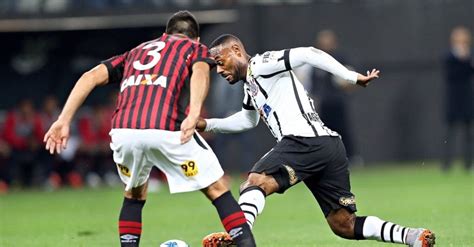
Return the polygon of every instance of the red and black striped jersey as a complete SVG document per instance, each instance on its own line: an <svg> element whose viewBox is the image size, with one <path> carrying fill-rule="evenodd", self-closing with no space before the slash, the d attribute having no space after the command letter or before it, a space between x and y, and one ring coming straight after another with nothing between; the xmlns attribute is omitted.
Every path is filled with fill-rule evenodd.
<svg viewBox="0 0 474 247"><path fill-rule="evenodd" d="M180 130L180 125L186 116L189 109L190 91L190 79L192 71L192 66L195 62L202 61L208 62L209 56L208 48L204 45L182 36L164 34L157 39L145 42L125 53L111 58L102 62L107 67L109 75L109 83L120 83L120 91L117 101L117 106L112 119L112 128L151 129L160 129L174 131Z"/></svg>

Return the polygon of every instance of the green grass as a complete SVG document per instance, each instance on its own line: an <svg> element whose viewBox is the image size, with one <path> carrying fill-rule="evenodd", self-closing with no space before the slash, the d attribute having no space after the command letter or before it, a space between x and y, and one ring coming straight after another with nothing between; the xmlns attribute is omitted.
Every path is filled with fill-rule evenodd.
<svg viewBox="0 0 474 247"><path fill-rule="evenodd" d="M413 163L407 163L402 166L364 169L360 168L352 172L352 189L356 196L359 215L373 215L407 226L428 227L436 232L438 246L474 246L474 178L472 174L466 174L459 169L443 175L436 167ZM56 192L28 191L13 191L6 195L0 196L0 247L65 247L118 246L117 227L117 217L122 201L122 188L103 188L95 190L91 189L77 190L64 189ZM268 198L264 213L257 220L254 231L259 246L318 246L389 246L375 241L351 241L338 238L330 231L316 202L301 183L283 195L274 195ZM160 242L175 238L184 240L194 247L200 246L201 237L211 232L223 230L221 226L214 208L200 192L171 195L165 189L158 193L150 194L144 212L144 230L141 243L145 247L158 247ZM233 193L237 195L237 185L241 182L241 178L235 178Z"/></svg>

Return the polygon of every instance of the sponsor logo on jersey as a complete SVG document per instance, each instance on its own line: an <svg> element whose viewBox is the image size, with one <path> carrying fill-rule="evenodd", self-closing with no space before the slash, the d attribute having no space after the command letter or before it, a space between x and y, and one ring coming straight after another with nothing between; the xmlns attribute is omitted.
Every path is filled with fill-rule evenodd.
<svg viewBox="0 0 474 247"><path fill-rule="evenodd" d="M269 61L271 57L271 53L267 51L267 52L264 53L262 59L262 63L265 63L269 62Z"/></svg>
<svg viewBox="0 0 474 247"><path fill-rule="evenodd" d="M355 200L354 196L350 196L352 197L340 197L339 199L339 203L344 206L354 205L355 204Z"/></svg>
<svg viewBox="0 0 474 247"><path fill-rule="evenodd" d="M272 110L272 109L269 105L265 104L264 104L262 108L266 118L268 118L269 115Z"/></svg>
<svg viewBox="0 0 474 247"><path fill-rule="evenodd" d="M274 52L268 51L262 54L262 63L266 63L277 60L281 60L277 57L275 57L279 54Z"/></svg>
<svg viewBox="0 0 474 247"><path fill-rule="evenodd" d="M120 164L117 164L117 166L122 174L125 176L130 177L131 175L129 168L127 168L127 167Z"/></svg>
<svg viewBox="0 0 474 247"><path fill-rule="evenodd" d="M134 235L128 234L120 236L121 242L122 243L136 243L138 238L139 237Z"/></svg>
<svg viewBox="0 0 474 247"><path fill-rule="evenodd" d="M182 164L181 165L182 170L185 175L185 176L189 177L196 176L194 175L198 174L198 169L197 164L193 161L187 161Z"/></svg>
<svg viewBox="0 0 474 247"><path fill-rule="evenodd" d="M287 171L289 175L289 184L292 185L296 184L298 181L298 176L297 178L296 173L293 168L287 165L283 165Z"/></svg>
<svg viewBox="0 0 474 247"><path fill-rule="evenodd" d="M306 118L311 121L321 122L319 121L321 121L319 115L317 113L313 112L308 112L310 113L305 113L305 118Z"/></svg>
<svg viewBox="0 0 474 247"><path fill-rule="evenodd" d="M167 77L163 76L164 75L159 76L156 74L139 74L138 76L132 75L124 80L123 81L121 85L121 92L123 92L127 87L143 85L157 85L162 87L165 88L167 87Z"/></svg>
<svg viewBox="0 0 474 247"><path fill-rule="evenodd" d="M272 110L272 109L269 105L265 104L260 108L258 110L259 114L264 122L268 125L268 120L267 120L269 115Z"/></svg>

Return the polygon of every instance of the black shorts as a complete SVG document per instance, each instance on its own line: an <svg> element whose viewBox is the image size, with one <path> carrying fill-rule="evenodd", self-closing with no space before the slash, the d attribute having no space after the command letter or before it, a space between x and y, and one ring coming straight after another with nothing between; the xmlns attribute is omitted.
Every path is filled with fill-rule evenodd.
<svg viewBox="0 0 474 247"><path fill-rule="evenodd" d="M318 202L325 216L327 216L331 210L335 210L341 208L345 208L351 212L356 212L355 197L350 191L350 182L349 177L348 162L343 142L339 137L322 136L318 137L306 137L286 136L256 163L250 172L257 173L263 173L273 176L279 185L279 191L276 193L282 193L292 186L301 181L308 187Z"/></svg>

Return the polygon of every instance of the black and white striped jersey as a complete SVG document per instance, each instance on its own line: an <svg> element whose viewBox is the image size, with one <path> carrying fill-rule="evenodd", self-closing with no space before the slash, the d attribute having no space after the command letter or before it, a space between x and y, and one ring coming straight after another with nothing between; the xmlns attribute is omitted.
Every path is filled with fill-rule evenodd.
<svg viewBox="0 0 474 247"><path fill-rule="evenodd" d="M258 111L261 118L266 124L275 138L280 141L285 135L290 135L307 137L326 136L338 136L338 133L326 127L319 117L315 109L314 102L293 72L290 62L291 50L284 50L280 51L270 51L255 56L251 58L247 72L247 80L244 84L244 88L245 94L243 107L248 110L253 109Z"/></svg>
<svg viewBox="0 0 474 247"><path fill-rule="evenodd" d="M304 64L308 64L331 73L344 79L351 83L356 83L358 74L349 70L328 54L312 47L301 47L278 51L269 51L255 56L250 59L244 84L244 98L242 111L223 119L207 119L206 131L211 131L221 133L234 133L247 130L256 126L260 117L264 121L276 139L280 141L284 136L290 135L306 137L327 136L338 136L339 134L325 126L316 112L314 102L310 97L300 81L291 70Z"/></svg>

